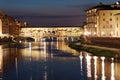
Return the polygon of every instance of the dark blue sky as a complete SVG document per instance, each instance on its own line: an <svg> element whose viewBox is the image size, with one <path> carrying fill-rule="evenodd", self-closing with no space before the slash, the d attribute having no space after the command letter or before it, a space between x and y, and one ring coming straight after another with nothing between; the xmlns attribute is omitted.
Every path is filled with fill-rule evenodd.
<svg viewBox="0 0 120 80"><path fill-rule="evenodd" d="M103 2L105 4L110 4L114 3L119 0L0 0L0 10L4 11L7 14L19 20L25 21L29 23L31 25L39 26L40 25L82 25L85 20L85 10L93 6L97 5L101 2Z"/></svg>

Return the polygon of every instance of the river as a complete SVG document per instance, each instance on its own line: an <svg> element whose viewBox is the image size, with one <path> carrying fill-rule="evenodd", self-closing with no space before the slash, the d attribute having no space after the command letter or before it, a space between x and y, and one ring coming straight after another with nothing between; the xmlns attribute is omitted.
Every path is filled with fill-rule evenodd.
<svg viewBox="0 0 120 80"><path fill-rule="evenodd" d="M31 43L26 43L25 45L29 46L27 48L17 49L19 48L14 48L2 45L0 47L0 80L120 80L120 74L119 76L120 68L120 60L115 58L109 57L110 58L104 57L100 57L89 54L91 53L83 52L78 52L68 47L66 43L62 42L36 42Z"/></svg>

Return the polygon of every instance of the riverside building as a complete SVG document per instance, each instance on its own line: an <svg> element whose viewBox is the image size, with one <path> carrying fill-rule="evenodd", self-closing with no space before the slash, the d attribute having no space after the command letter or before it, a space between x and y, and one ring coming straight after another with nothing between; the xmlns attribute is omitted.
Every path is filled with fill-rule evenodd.
<svg viewBox="0 0 120 80"><path fill-rule="evenodd" d="M87 10L86 9L87 16L86 21L86 25L84 34L86 35L93 36L108 37L120 37L120 31L117 29L120 29L120 25L119 27L120 23L119 25L120 20L118 19L120 15L119 12L120 14L120 2L116 2L116 3L108 5L100 3L100 4L91 8Z"/></svg>
<svg viewBox="0 0 120 80"><path fill-rule="evenodd" d="M16 20L12 17L7 15L2 11L0 11L0 36L1 38L6 37L12 37L10 36L14 37L19 36L20 26L24 25L23 24L22 22Z"/></svg>

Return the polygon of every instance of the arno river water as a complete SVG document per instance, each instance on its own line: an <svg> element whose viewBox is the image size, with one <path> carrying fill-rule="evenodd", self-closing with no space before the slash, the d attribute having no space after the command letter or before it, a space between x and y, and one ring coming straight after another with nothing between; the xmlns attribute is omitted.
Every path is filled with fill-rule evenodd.
<svg viewBox="0 0 120 80"><path fill-rule="evenodd" d="M10 48L7 46L0 45L0 80L120 80L120 60L115 58L110 58L93 56L88 53L84 52L76 52L75 50L71 49L63 42L41 42L37 43L33 42L35 43L26 43L29 47L21 49L14 48Z"/></svg>

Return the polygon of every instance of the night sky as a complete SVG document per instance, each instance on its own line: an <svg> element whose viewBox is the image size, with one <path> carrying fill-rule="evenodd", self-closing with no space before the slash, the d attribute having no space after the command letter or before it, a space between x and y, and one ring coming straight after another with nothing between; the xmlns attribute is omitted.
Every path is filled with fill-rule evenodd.
<svg viewBox="0 0 120 80"><path fill-rule="evenodd" d="M105 4L110 4L114 3L119 0L0 0L0 10L4 11L6 14L11 16L18 20L22 21L26 21L29 24L33 26L40 26L45 25L49 26L54 25L70 25L79 26L83 25L83 22L85 22L85 16L86 18L85 10L93 6L97 5L101 2Z"/></svg>

